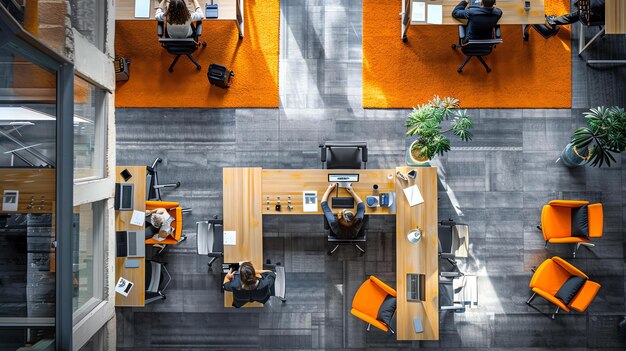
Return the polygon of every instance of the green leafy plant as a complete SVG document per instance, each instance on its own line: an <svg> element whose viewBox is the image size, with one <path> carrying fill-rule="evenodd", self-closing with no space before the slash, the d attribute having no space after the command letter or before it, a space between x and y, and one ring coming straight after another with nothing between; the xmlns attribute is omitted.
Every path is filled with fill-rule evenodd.
<svg viewBox="0 0 626 351"><path fill-rule="evenodd" d="M419 105L409 114L406 122L407 132L408 136L418 135L418 139L412 144L411 152L414 158L419 159L431 159L438 154L441 156L446 152L450 150L450 140L443 135L450 132L464 141L468 141L472 139L472 133L469 131L473 126L472 120L465 109L459 109L460 103L458 99L448 97L440 98L438 95L425 104ZM441 124L446 120L450 120L451 124L448 129L442 130Z"/></svg>
<svg viewBox="0 0 626 351"><path fill-rule="evenodd" d="M587 162L592 166L596 166L600 167L605 164L610 167L612 162L616 162L613 153L619 154L626 149L626 113L623 108L615 107L603 107L593 108L583 114L586 119L587 126L580 128L573 133L571 143L579 150L585 150L586 157Z"/></svg>

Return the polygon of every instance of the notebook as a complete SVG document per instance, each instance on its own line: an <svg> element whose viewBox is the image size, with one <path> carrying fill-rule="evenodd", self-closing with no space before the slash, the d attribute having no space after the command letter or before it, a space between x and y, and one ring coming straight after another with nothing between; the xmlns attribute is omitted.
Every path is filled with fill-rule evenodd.
<svg viewBox="0 0 626 351"><path fill-rule="evenodd" d="M424 202L423 198L417 186L418 185L413 185L409 187L404 189L403 190L408 202L409 202L410 206L414 206L418 204L420 204Z"/></svg>

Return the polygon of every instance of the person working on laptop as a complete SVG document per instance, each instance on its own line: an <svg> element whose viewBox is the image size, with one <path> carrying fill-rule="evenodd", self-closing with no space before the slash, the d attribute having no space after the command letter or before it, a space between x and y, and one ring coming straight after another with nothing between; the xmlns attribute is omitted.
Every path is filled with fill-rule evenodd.
<svg viewBox="0 0 626 351"><path fill-rule="evenodd" d="M168 212L165 208L158 208L151 210L146 210L146 239L151 237L157 241L161 241L174 232L174 228L170 226L174 220L174 219Z"/></svg>
<svg viewBox="0 0 626 351"><path fill-rule="evenodd" d="M155 19L161 22L165 20L169 38L176 38L180 39L187 38L193 35L193 29L191 23L197 21L202 20L204 16L203 12L197 0L193 0L194 11L190 12L184 0L169 0L169 5L167 0L162 0L155 12Z"/></svg>
<svg viewBox="0 0 626 351"><path fill-rule="evenodd" d="M269 270L255 270L254 266L249 262L239 262L239 271L230 270L228 274L224 277L223 286L224 290L233 292L233 301L232 306L238 308L242 307L249 302L259 302L265 304L274 293L274 283L276 278L276 274Z"/></svg>
<svg viewBox="0 0 626 351"><path fill-rule="evenodd" d="M494 29L502 15L502 11L495 7L496 0L479 0L480 7L473 0L470 6L468 8L468 2L463 0L453 9L452 16L457 19L467 19L467 26L465 40L477 39L476 40L492 39L493 35Z"/></svg>
<svg viewBox="0 0 626 351"><path fill-rule="evenodd" d="M352 239L356 237L364 224L365 205L359 196L356 194L351 186L345 188L347 191L354 199L357 204L357 211L356 216L353 211L346 209L338 212L337 217L333 214L328 204L328 198L331 192L338 186L334 183L330 184L322 198L321 205L325 217L332 231L338 238L345 239Z"/></svg>

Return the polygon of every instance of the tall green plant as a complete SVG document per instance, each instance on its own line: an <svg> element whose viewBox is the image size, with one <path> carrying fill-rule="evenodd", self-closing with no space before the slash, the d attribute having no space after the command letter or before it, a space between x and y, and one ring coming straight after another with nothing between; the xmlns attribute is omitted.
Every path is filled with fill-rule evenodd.
<svg viewBox="0 0 626 351"><path fill-rule="evenodd" d="M612 162L616 162L613 154L619 154L626 149L626 113L624 109L619 107L603 107L593 108L583 114L586 119L587 126L578 129L572 135L572 144L579 150L588 149L588 157L587 162L592 166L596 166L600 167L605 164L610 167Z"/></svg>
<svg viewBox="0 0 626 351"><path fill-rule="evenodd" d="M465 109L459 109L460 103L458 99L449 97L439 98L439 96L435 96L425 104L419 105L409 114L406 122L407 132L408 136L418 135L418 138L412 148L412 151L419 151L419 156L426 158L431 159L438 154L441 156L446 152L450 150L450 140L444 134L450 132L464 141L468 141L472 139L472 133L469 131L473 126L472 120ZM444 120L451 120L451 125L449 129L442 130L441 125Z"/></svg>

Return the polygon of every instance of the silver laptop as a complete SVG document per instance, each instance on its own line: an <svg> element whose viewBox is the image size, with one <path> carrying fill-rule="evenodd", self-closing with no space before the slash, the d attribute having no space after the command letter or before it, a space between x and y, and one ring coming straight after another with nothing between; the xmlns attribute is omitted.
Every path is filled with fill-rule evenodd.
<svg viewBox="0 0 626 351"><path fill-rule="evenodd" d="M144 231L127 231L127 257L145 257L145 235Z"/></svg>

